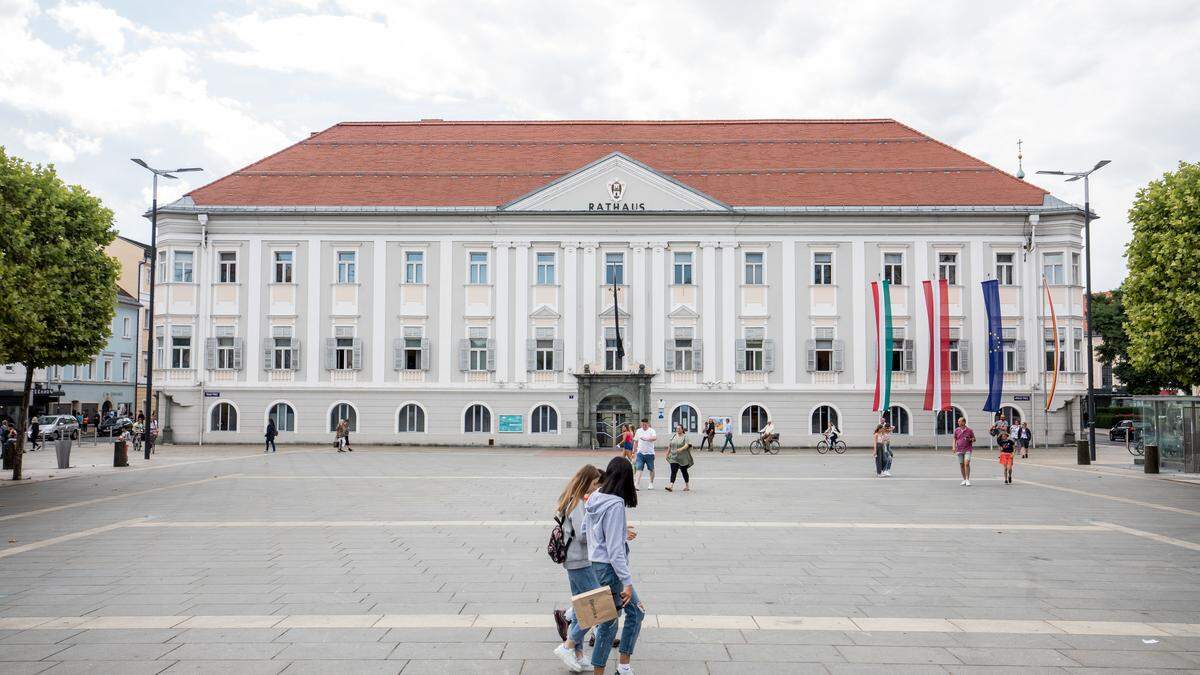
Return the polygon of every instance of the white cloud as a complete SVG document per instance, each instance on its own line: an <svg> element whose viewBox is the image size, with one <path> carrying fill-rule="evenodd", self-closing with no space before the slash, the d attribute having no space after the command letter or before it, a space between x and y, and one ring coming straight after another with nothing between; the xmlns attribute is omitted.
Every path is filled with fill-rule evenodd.
<svg viewBox="0 0 1200 675"><path fill-rule="evenodd" d="M43 155L52 162L60 164L74 162L80 154L96 154L100 151L102 144L100 139L76 135L65 129L60 128L54 134L38 131L18 131L19 135L23 144L28 148Z"/></svg>
<svg viewBox="0 0 1200 675"><path fill-rule="evenodd" d="M77 36L93 42L109 53L119 53L125 49L125 32L136 30L134 24L113 10L93 1L85 2L61 3L48 12L63 29Z"/></svg>

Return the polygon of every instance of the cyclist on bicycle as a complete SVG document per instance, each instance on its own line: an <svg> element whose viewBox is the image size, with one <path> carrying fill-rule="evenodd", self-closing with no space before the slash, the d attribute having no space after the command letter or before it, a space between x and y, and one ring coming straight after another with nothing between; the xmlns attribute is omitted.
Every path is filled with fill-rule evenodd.
<svg viewBox="0 0 1200 675"><path fill-rule="evenodd" d="M765 447L768 445L774 440L778 438L778 436L775 432L775 424L769 419L760 431L760 439Z"/></svg>
<svg viewBox="0 0 1200 675"><path fill-rule="evenodd" d="M840 436L840 432L835 423L831 422L823 434L827 443L832 447L836 444Z"/></svg>

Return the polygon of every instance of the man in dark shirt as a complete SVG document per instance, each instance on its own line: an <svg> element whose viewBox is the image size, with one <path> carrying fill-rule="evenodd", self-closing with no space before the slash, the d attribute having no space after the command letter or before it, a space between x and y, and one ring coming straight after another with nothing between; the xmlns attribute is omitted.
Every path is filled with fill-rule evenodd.
<svg viewBox="0 0 1200 675"><path fill-rule="evenodd" d="M30 440L31 442L30 451L36 451L40 446L40 422L38 416L32 416L30 427Z"/></svg>

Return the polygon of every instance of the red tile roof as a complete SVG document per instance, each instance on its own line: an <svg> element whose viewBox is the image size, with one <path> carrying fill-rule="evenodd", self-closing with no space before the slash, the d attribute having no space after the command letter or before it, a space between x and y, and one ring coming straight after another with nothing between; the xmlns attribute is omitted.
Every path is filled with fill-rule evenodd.
<svg viewBox="0 0 1200 675"><path fill-rule="evenodd" d="M277 206L499 206L616 151L732 206L938 206L1042 205L1046 192L893 120L625 121L491 122L350 122L338 124L190 193L196 205Z"/></svg>

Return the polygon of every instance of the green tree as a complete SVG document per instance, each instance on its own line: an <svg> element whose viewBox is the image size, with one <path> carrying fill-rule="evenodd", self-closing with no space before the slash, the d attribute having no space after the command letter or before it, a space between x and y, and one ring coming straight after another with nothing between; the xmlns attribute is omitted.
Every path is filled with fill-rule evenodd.
<svg viewBox="0 0 1200 675"><path fill-rule="evenodd" d="M87 362L106 345L114 313L119 262L105 254L104 247L114 239L113 213L82 187L65 185L52 166L34 165L8 155L0 146L0 299L0 363L22 363L26 370L21 410L18 416L19 440L14 461L13 480L20 480L34 369Z"/></svg>
<svg viewBox="0 0 1200 675"><path fill-rule="evenodd" d="M1125 327L1127 319L1123 301L1124 292L1122 287L1113 291L1104 293L1094 293L1092 297L1092 328L1101 339L1096 348L1098 360L1112 368L1114 377L1121 382L1127 392L1131 394L1157 394L1160 389L1173 386L1171 382L1158 377L1155 373L1147 373L1133 365L1129 356L1129 339Z"/></svg>
<svg viewBox="0 0 1200 675"><path fill-rule="evenodd" d="M1135 368L1187 388L1200 383L1200 285L1196 282L1200 267L1200 164L1181 162L1177 170L1166 174L1139 191L1129 213L1133 229L1133 238L1127 249L1129 275L1124 284L1124 303L1128 318L1129 355Z"/></svg>

